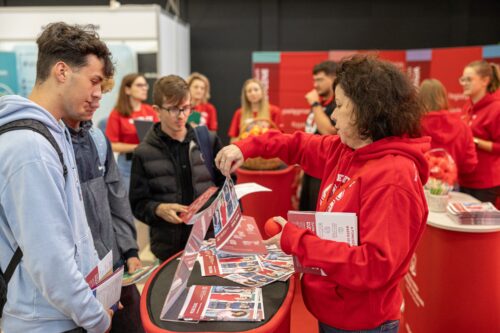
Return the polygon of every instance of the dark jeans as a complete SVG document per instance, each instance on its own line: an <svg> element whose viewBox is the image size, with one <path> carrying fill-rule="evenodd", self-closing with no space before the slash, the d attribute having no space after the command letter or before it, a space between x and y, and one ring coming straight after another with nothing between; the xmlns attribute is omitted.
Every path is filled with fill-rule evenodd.
<svg viewBox="0 0 500 333"><path fill-rule="evenodd" d="M354 331L337 329L329 326L323 323L319 322L319 332L322 333L383 333L397 333L399 328L399 320L395 320L391 321L387 321L378 327L372 329L364 330L356 330Z"/></svg>
<svg viewBox="0 0 500 333"><path fill-rule="evenodd" d="M87 333L85 332L87 331L82 328L77 328L67 331L62 332L64 333Z"/></svg>
<svg viewBox="0 0 500 333"><path fill-rule="evenodd" d="M120 300L124 308L115 312L113 316L111 332L118 333L144 333L144 331L140 316L140 295L135 285L131 285L122 288Z"/></svg>
<svg viewBox="0 0 500 333"><path fill-rule="evenodd" d="M477 189L462 187L460 187L460 191L468 194L483 202L491 202L494 206L496 203L497 198L500 194L500 186L497 187L481 189Z"/></svg>

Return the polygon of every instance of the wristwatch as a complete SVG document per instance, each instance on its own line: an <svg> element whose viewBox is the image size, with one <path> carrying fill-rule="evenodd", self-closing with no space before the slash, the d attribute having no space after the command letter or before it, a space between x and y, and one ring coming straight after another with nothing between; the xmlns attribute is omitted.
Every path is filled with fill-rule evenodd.
<svg viewBox="0 0 500 333"><path fill-rule="evenodd" d="M317 101L314 102L310 104L311 108L313 108L317 106L321 106L321 103Z"/></svg>

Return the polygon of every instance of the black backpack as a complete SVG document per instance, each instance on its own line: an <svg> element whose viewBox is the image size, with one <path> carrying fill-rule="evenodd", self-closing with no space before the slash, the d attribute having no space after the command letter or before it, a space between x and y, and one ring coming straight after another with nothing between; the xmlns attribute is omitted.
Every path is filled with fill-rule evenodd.
<svg viewBox="0 0 500 333"><path fill-rule="evenodd" d="M0 126L0 135L6 132L14 130L23 130L28 129L40 134L49 141L56 151L63 167L63 173L65 179L68 172L66 167L61 149L52 135L45 125L41 122L33 119L20 119ZM20 262L23 255L21 250L18 246L4 274L0 267L0 319L2 316L3 308L7 300L7 286L15 270Z"/></svg>

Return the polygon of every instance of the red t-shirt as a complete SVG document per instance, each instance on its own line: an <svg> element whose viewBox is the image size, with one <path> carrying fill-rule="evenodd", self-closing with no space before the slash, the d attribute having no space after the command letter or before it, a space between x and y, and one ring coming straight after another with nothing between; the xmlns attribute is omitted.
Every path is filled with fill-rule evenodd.
<svg viewBox="0 0 500 333"><path fill-rule="evenodd" d="M116 143L139 144L139 139L137 135L136 127L134 125L134 119L147 120L158 122L159 120L157 112L153 109L151 105L145 104L143 103L138 111L134 111L130 117L126 117L122 115L115 109L113 109L109 116L106 128L106 135L112 143Z"/></svg>
<svg viewBox="0 0 500 333"><path fill-rule="evenodd" d="M200 125L205 125L209 128L208 129L213 131L217 131L218 127L217 116L217 112L215 107L213 104L206 102L208 103L199 104L194 107L194 111L200 112L201 116L199 124Z"/></svg>
<svg viewBox="0 0 500 333"><path fill-rule="evenodd" d="M228 136L232 138L237 138L240 134L240 125L242 109L240 108L236 110L236 111L231 122L230 127L228 131ZM281 111L280 108L274 105L271 104L269 105L270 109L271 121L278 126L280 126ZM253 117L254 119L257 118L257 114L258 113L254 112Z"/></svg>

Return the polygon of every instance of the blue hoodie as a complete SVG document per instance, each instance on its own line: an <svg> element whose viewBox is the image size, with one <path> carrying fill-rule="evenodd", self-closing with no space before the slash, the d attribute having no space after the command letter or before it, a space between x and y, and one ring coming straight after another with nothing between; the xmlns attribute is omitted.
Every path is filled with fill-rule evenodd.
<svg viewBox="0 0 500 333"><path fill-rule="evenodd" d="M5 270L16 248L20 246L24 255L9 284L8 291L8 300L4 308L2 328L5 333L16 332L61 332L82 326L89 332L103 333L109 326L110 320L106 311L93 295L84 278L97 263L97 254L94 248L91 233L86 220L79 180L69 133L63 123L57 120L46 110L27 99L17 96L0 96L0 126L18 119L37 119L46 125L60 146L68 172L65 180L60 160L54 148L43 136L29 130L18 130L0 134L0 266Z"/></svg>

